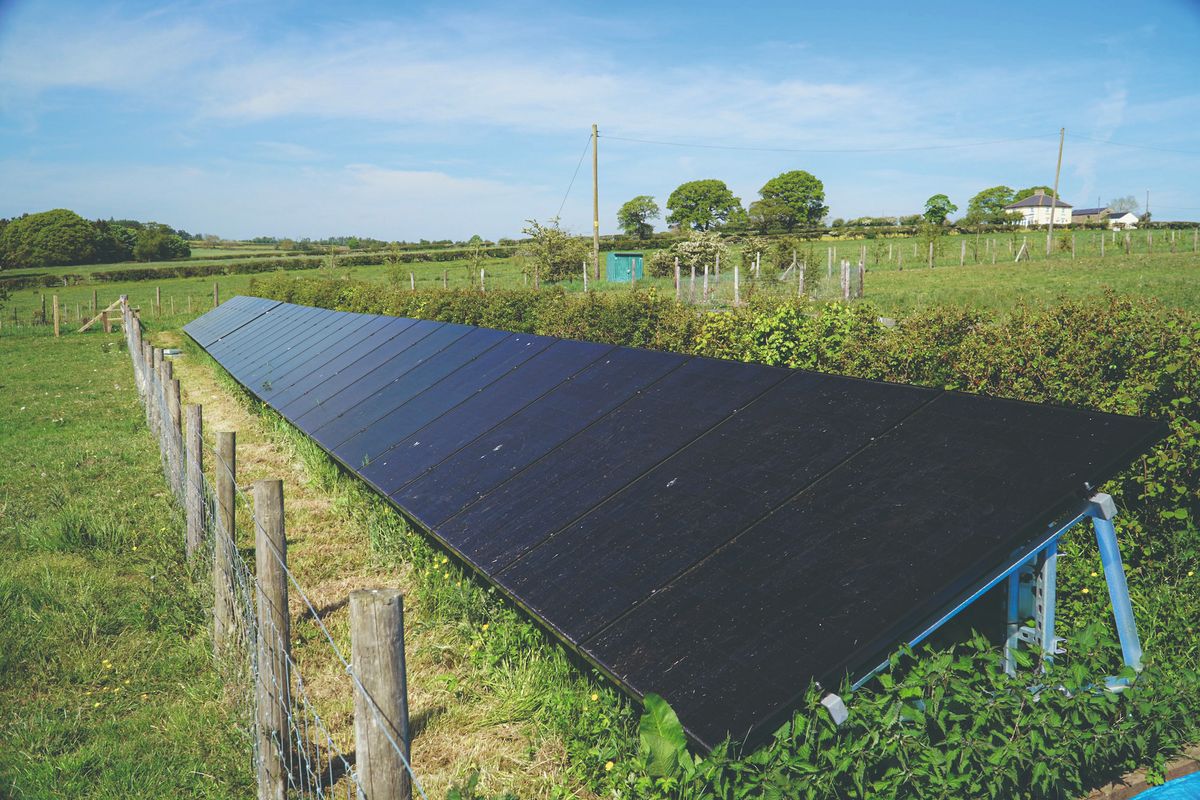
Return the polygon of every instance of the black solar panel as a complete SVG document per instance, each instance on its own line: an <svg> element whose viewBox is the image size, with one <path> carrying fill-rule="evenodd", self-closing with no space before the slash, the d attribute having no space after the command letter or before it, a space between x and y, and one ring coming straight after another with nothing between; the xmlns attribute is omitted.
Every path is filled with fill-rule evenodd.
<svg viewBox="0 0 1200 800"><path fill-rule="evenodd" d="M711 747L727 735L758 741L787 719L813 678L835 686L843 675L867 669L939 611L981 584L989 573L1077 508L1084 482L1099 485L1164 432L1154 421L777 368L441 323L342 313L237 297L184 329L241 381L638 698L653 691L669 699L695 742Z"/></svg>

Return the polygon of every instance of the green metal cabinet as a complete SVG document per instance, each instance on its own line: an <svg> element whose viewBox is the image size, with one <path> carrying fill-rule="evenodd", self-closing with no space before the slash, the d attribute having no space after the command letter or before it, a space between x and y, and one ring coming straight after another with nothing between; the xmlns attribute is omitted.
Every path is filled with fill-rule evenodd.
<svg viewBox="0 0 1200 800"><path fill-rule="evenodd" d="M639 252L608 252L606 258L606 280L614 282L631 282L635 276L639 280L644 278L643 265L643 254Z"/></svg>

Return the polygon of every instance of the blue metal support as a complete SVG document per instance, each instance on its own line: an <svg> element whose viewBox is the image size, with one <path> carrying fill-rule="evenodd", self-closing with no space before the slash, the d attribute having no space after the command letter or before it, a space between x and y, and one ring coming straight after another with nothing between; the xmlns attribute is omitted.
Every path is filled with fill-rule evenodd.
<svg viewBox="0 0 1200 800"><path fill-rule="evenodd" d="M1091 498L1088 514L1092 519L1113 611L1124 663L1136 670L1141 670L1142 650L1133 613L1118 543L1112 518L1115 514L1115 505L1109 495L1098 493Z"/></svg>
<svg viewBox="0 0 1200 800"><path fill-rule="evenodd" d="M1092 518L1125 664L1137 670L1141 668L1142 651L1112 519L1117 511L1110 495L1095 492L1076 516L1027 548L1018 552L1008 564L992 573L987 581L935 618L907 642L912 646L917 645L1003 580L1007 586L1005 668L1012 675L1016 670L1015 651L1023 645L1036 645L1048 660L1061 652L1055 632L1055 617L1058 540L1072 527L1087 518ZM886 660L855 681L851 687L856 690L888 666ZM1118 688L1126 682L1113 678L1107 681L1108 688ZM1034 624L1030 627L1024 623L1031 618Z"/></svg>

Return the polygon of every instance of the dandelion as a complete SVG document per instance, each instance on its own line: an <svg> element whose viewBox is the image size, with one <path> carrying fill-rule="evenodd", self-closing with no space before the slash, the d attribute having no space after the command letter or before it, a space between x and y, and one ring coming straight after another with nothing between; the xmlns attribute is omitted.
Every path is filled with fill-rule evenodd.
<svg viewBox="0 0 1200 800"><path fill-rule="evenodd" d="M1091 591L1087 588L1084 588L1080 591L1084 594L1089 594L1090 592Z"/></svg>
<svg viewBox="0 0 1200 800"><path fill-rule="evenodd" d="M591 701L593 702L597 702L599 698L599 697L598 693L593 693L591 696Z"/></svg>
<svg viewBox="0 0 1200 800"><path fill-rule="evenodd" d="M611 772L615 765L613 761L610 760L605 763L604 768L606 772Z"/></svg>
<svg viewBox="0 0 1200 800"><path fill-rule="evenodd" d="M96 702L93 704L93 708L98 708L101 704L100 702Z"/></svg>
<svg viewBox="0 0 1200 800"><path fill-rule="evenodd" d="M485 632L487 631L489 627L489 623L483 623L481 627L481 630Z"/></svg>
<svg viewBox="0 0 1200 800"><path fill-rule="evenodd" d="M127 679L129 678L125 679L123 683L126 685L130 684L131 683L131 679Z"/></svg>
<svg viewBox="0 0 1200 800"><path fill-rule="evenodd" d="M135 551L135 553L138 549L139 548L135 545L132 546L132 551Z"/></svg>
<svg viewBox="0 0 1200 800"><path fill-rule="evenodd" d="M1098 572L1094 571L1093 570L1090 574L1091 577L1098 577Z"/></svg>
<svg viewBox="0 0 1200 800"><path fill-rule="evenodd" d="M1187 572L1187 576L1190 577L1194 576L1195 572L1190 570Z"/></svg>
<svg viewBox="0 0 1200 800"><path fill-rule="evenodd" d="M147 700L150 696L146 693L144 693L140 696L142 700Z"/></svg>
<svg viewBox="0 0 1200 800"><path fill-rule="evenodd" d="M446 572L443 573L443 578L447 579L449 578L449 574L447 570Z"/></svg>

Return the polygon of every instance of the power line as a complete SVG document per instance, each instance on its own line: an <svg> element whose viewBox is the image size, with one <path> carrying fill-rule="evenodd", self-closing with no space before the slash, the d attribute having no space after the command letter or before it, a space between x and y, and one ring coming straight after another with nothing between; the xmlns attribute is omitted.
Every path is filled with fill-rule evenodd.
<svg viewBox="0 0 1200 800"><path fill-rule="evenodd" d="M1039 135L954 144L913 146L909 147L851 148L833 149L756 147L748 146L690 143L671 141L646 139L608 135L604 137L612 140L677 147L739 151L797 153L853 153L902 152L957 149L1048 138L1058 134L1043 134Z"/></svg>
<svg viewBox="0 0 1200 800"><path fill-rule="evenodd" d="M1107 139L1102 139L1081 134L1075 133L1072 137L1083 139L1097 143L1127 148L1140 149L1164 152L1196 156L1200 156L1200 152L1146 145L1135 144L1119 142Z"/></svg>
<svg viewBox="0 0 1200 800"><path fill-rule="evenodd" d="M560 218L564 207L572 187L585 157L587 153L588 147L592 142L592 136L590 132L587 141L575 169L557 213L555 218Z"/></svg>

